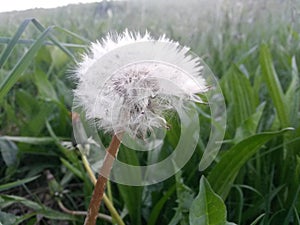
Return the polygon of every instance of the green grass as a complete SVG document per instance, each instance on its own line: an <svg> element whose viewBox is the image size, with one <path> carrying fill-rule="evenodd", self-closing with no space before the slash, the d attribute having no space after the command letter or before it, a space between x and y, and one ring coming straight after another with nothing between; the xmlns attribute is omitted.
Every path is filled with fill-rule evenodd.
<svg viewBox="0 0 300 225"><path fill-rule="evenodd" d="M299 2L291 0L284 3L274 0L243 3L227 1L217 4L192 0L187 2L161 1L143 2L90 4L50 10L37 10L0 14L0 223L5 224L65 224L83 224L84 217L67 214L59 206L60 201L69 209L75 211L86 211L93 188L85 169L79 151L68 149L64 143L72 141L72 123L70 115L72 107L72 89L75 85L69 74L74 65L91 40L100 38L109 31L121 31L126 28L143 31L147 28L155 37L165 33L169 37L191 47L194 52L203 58L218 78L225 98L227 110L227 125L224 143L216 161L203 172L198 170L203 148L209 137L203 132L195 153L181 172L161 183L143 187L132 187L111 183L109 196L126 224L137 225L141 224L198 225L209 223L215 209L208 204L210 198L217 204L217 214L228 216L219 221L232 221L237 224L282 225L300 225L300 88L299 79L300 51ZM175 123L165 141L166 152L157 157L164 158L166 153L177 143L178 130ZM145 163L145 159L130 150L121 157L129 157L135 163ZM199 115L203 131L210 126L210 118L203 113ZM111 215L105 207L101 205L101 212ZM226 203L227 215L223 205L222 201ZM100 224L112 224L104 221Z"/></svg>

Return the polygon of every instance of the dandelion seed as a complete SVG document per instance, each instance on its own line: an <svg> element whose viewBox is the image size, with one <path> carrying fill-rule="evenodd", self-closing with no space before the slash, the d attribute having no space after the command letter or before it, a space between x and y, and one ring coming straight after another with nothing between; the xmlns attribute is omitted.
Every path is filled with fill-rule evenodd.
<svg viewBox="0 0 300 225"><path fill-rule="evenodd" d="M164 116L164 112L173 109L173 105L183 104L185 100L202 103L202 99L197 94L207 92L207 86L205 81L201 74L202 68L199 59L189 53L189 48L180 46L177 42L172 41L163 36L156 40L152 38L148 32L143 35L136 33L132 33L126 30L125 32L118 36L109 35L100 42L93 43L90 48L90 53L83 56L83 61L78 65L75 75L78 85L74 92L77 105L83 108L88 119L96 121L98 128L108 132L116 133L125 131L133 137L144 139L148 137L155 128L168 128L167 122Z"/></svg>

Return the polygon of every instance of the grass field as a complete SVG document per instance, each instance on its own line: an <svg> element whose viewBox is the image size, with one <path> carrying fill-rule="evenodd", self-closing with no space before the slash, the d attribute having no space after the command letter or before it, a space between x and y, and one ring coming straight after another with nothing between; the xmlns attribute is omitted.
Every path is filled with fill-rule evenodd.
<svg viewBox="0 0 300 225"><path fill-rule="evenodd" d="M93 186L79 150L66 147L72 145L72 124L71 115L73 100L72 90L76 85L70 77L70 72L91 41L104 37L107 32L122 32L125 28L143 32L147 29L155 38L163 34L189 47L207 63L219 81L226 103L227 123L224 141L216 159L205 171L199 171L199 163L208 140L211 121L209 113L199 105L199 119L201 123L201 137L193 156L180 172L165 181L153 185L141 187L127 186L110 182L107 188L107 196L122 219L116 223L116 216L102 203L100 212L107 216L98 220L98 224L162 225L187 225L234 224L245 225L300 225L300 86L299 79L300 51L300 3L296 0L239 1L219 0L155 1L108 2L71 6L48 10L37 9L22 12L0 13L0 224L83 224L84 218L83 212L87 210ZM174 121L173 130L168 131L164 141L165 151L156 157L163 159L175 146L180 132ZM137 165L146 163L145 156L121 147L119 157ZM103 137L109 140L109 135Z"/></svg>

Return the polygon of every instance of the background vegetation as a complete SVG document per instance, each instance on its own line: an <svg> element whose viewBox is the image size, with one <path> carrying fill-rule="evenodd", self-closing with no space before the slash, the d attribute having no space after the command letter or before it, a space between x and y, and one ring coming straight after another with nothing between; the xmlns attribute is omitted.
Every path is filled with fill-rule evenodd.
<svg viewBox="0 0 300 225"><path fill-rule="evenodd" d="M298 67L300 63L300 27L299 23L300 5L298 0L236 1L224 0L208 1L170 1L155 1L108 2L64 7L51 10L33 10L0 14L0 193L0 224L82 224L84 217L70 214L68 210L83 211L87 209L93 186L84 168L79 151L72 148L72 123L70 114L72 106L72 89L75 85L70 77L70 70L90 42L102 37L109 31L121 32L126 28L143 31L147 28L155 37L164 33L169 37L191 47L193 51L203 58L219 79L227 103L227 130L222 150L214 163L206 170L200 173L198 166L205 145L207 141L210 118L204 110L199 108L202 127L201 139L192 158L182 171L175 176L159 184L143 187L131 187L111 183L108 194L126 224L138 225L143 224L153 225L158 224L225 224L226 214L223 201L227 204L227 219L237 224L270 224L295 225L300 224L300 116L299 112L300 96ZM161 157L175 144L178 131L175 125L165 140L166 150ZM129 151L130 158L124 150L122 157L129 157L132 163L141 163L137 155ZM215 213L224 217L217 221L210 220L215 218L209 201L219 209ZM100 211L109 215L107 208L103 205ZM213 192L217 193L222 199L218 198ZM111 224L105 221L100 224Z"/></svg>

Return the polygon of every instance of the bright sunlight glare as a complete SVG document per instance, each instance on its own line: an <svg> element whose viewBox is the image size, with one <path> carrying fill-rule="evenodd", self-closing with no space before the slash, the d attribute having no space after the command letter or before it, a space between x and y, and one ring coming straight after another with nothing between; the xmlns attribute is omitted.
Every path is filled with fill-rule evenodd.
<svg viewBox="0 0 300 225"><path fill-rule="evenodd" d="M99 0L51 0L52 1L46 0L38 0L40 1L32 0L9 0L4 3L6 4L1 4L0 8L0 12L4 12L15 11L31 9L38 8L53 8L70 4L84 3L99 2Z"/></svg>

